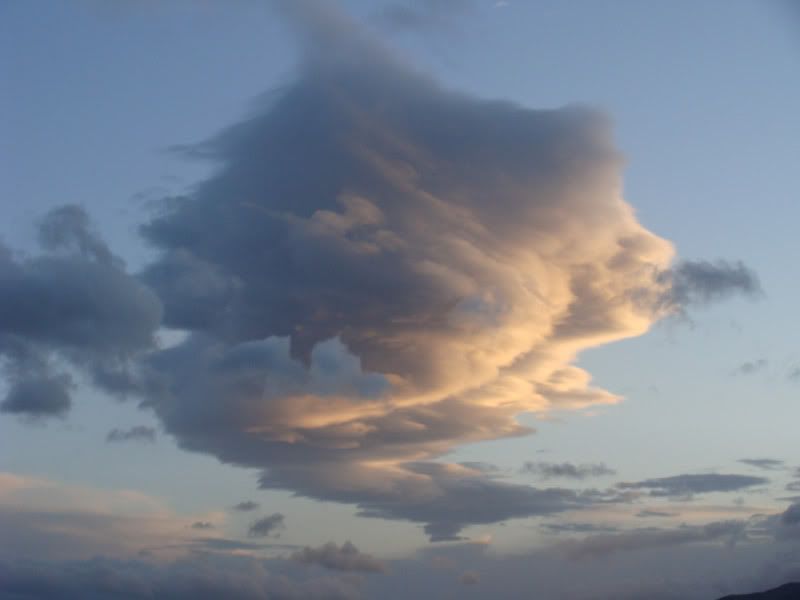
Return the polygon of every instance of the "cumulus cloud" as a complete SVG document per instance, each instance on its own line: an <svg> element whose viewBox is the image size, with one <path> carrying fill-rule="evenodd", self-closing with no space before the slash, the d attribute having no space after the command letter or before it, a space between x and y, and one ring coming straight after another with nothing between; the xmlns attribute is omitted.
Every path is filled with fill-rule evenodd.
<svg viewBox="0 0 800 600"><path fill-rule="evenodd" d="M274 514L264 517L253 522L248 529L248 535L251 537L267 537L276 535L280 530L285 529L285 518L283 514L279 513L274 513Z"/></svg>
<svg viewBox="0 0 800 600"><path fill-rule="evenodd" d="M564 478L581 480L591 477L596 477L609 475L613 475L617 472L602 463L592 464L574 464L570 463L526 462L521 469L522 473L536 475L543 478Z"/></svg>
<svg viewBox="0 0 800 600"><path fill-rule="evenodd" d="M618 488L635 490L639 489L648 490L651 496L678 497L689 498L697 494L701 494L717 492L733 492L768 483L768 479L762 477L733 474L684 474L675 476L651 479L635 482L626 482L618 484Z"/></svg>
<svg viewBox="0 0 800 600"><path fill-rule="evenodd" d="M139 442L154 443L156 438L156 432L155 428L139 425L126 430L116 428L109 431L106 437L106 442L112 443L117 442L135 441Z"/></svg>
<svg viewBox="0 0 800 600"><path fill-rule="evenodd" d="M329 569L341 571L376 573L383 572L387 569L384 563L368 554L360 552L356 546L347 540L345 543L339 546L332 542L327 543L317 548L306 547L291 556L292 560L308 565L317 565Z"/></svg>
<svg viewBox="0 0 800 600"><path fill-rule="evenodd" d="M232 510L239 512L250 512L258 509L260 506L257 502L247 500L238 503L232 507Z"/></svg>
<svg viewBox="0 0 800 600"><path fill-rule="evenodd" d="M130 360L154 345L154 334L161 320L161 304L154 294L124 270L124 266L90 227L87 215L80 207L70 205L52 210L39 223L39 240L44 253L31 257L17 257L10 250L0 247L0 365L9 390L0 407L2 411L32 417L63 416L71 406L70 391L73 386L69 373L58 370L65 364L86 372L95 383L113 392L128 392L131 381Z"/></svg>
<svg viewBox="0 0 800 600"><path fill-rule="evenodd" d="M621 196L621 157L614 147L609 119L590 108L531 110L509 102L480 99L452 91L408 67L326 2L277 1L303 41L303 61L294 80L239 123L185 152L216 161L218 169L187 196L164 202L164 211L141 228L158 257L134 280L93 231L80 208L66 207L48 215L39 229L44 255L24 261L0 252L0 345L12 389L34 379L54 381L49 365L53 356L85 370L96 384L115 392L140 394L183 449L211 454L226 463L262 469L261 485L315 498L356 504L363 515L422 523L432 539L457 539L464 527L579 508L610 500L614 495L506 483L472 466L434 462L459 444L522 435L532 431L517 421L518 414L615 403L620 397L592 385L590 374L572 363L582 350L643 333L657 320L695 303L758 289L753 274L739 263L680 263L673 267L673 246L644 228ZM158 324L186 331L185 342L149 354L132 369L128 360L151 348ZM2 404L19 412L28 396L19 393ZM60 415L64 401L42 403Z"/></svg>

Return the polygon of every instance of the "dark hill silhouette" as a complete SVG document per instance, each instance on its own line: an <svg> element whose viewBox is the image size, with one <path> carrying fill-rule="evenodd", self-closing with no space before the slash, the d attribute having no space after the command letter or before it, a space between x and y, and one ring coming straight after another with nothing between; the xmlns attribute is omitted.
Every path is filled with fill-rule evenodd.
<svg viewBox="0 0 800 600"><path fill-rule="evenodd" d="M788 583L768 591L757 593L746 594L728 595L718 600L800 600L800 581L793 583Z"/></svg>

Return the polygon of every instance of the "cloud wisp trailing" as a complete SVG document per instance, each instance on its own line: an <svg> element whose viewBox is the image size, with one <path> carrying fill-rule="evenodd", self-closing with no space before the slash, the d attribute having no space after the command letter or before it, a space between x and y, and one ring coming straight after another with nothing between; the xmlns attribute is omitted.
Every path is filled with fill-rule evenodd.
<svg viewBox="0 0 800 600"><path fill-rule="evenodd" d="M625 482L618 484L618 488L633 490L647 490L650 496L659 497L690 498L695 495L718 492L731 492L744 490L769 483L768 479L763 477L737 474L684 474L668 477L648 479L636 482Z"/></svg>
<svg viewBox="0 0 800 600"><path fill-rule="evenodd" d="M585 464L561 463L535 462L528 461L522 466L521 473L534 475L545 479L554 478L564 478L568 479L581 480L592 477L597 477L613 475L617 472L602 463Z"/></svg>

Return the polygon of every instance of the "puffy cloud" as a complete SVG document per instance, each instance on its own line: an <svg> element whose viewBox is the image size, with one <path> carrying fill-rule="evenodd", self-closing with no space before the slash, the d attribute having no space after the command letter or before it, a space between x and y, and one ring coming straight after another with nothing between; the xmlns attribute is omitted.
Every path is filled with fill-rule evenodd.
<svg viewBox="0 0 800 600"><path fill-rule="evenodd" d="M12 384L5 398L0 405L0 412L20 414L29 418L38 418L52 416L64 417L72 405L69 391L73 386L71 377L67 374L46 375L18 380Z"/></svg>
<svg viewBox="0 0 800 600"><path fill-rule="evenodd" d="M679 497L690 497L696 494L737 491L768 483L768 479L762 477L732 474L683 474L675 476L651 479L635 482L628 482L617 484L620 489L640 489L649 490L650 496Z"/></svg>
<svg viewBox="0 0 800 600"><path fill-rule="evenodd" d="M239 512L250 512L258 509L260 506L259 504L253 501L243 501L238 503L232 507L232 510Z"/></svg>
<svg viewBox="0 0 800 600"><path fill-rule="evenodd" d="M155 331L161 320L161 304L153 293L125 271L122 264L89 226L87 214L78 206L64 206L48 213L39 224L39 239L45 253L32 257L17 257L9 250L0 247L0 360L8 389L1 411L33 417L63 416L70 407L71 380L68 373L55 371L54 363L66 364L86 371L97 384L116 392L128 392L131 385L130 360L153 345Z"/></svg>
<svg viewBox="0 0 800 600"><path fill-rule="evenodd" d="M156 436L156 432L155 428L139 425L126 430L116 428L109 431L106 437L106 442L123 442L130 441L147 442L151 443L155 442Z"/></svg>
<svg viewBox="0 0 800 600"><path fill-rule="evenodd" d="M577 465L570 463L526 462L521 469L523 473L535 475L544 478L564 478L581 480L591 477L596 477L609 475L613 475L617 472L602 463L592 464L581 464Z"/></svg>
<svg viewBox="0 0 800 600"><path fill-rule="evenodd" d="M363 515L421 522L432 539L457 539L463 527L562 511L620 499L621 495L509 484L476 467L433 462L460 444L530 433L516 419L519 414L615 403L620 397L592 385L590 374L572 364L581 350L644 333L654 322L695 302L758 289L751 274L742 264L673 263L672 245L643 228L621 195L621 158L613 144L609 120L595 111L578 107L539 111L453 92L409 68L325 2L278 1L304 41L303 62L294 81L241 122L185 152L215 160L219 168L186 197L173 199L141 231L159 254L136 281L128 277L76 208L53 214L41 229L44 247L70 253L67 258L46 257L13 267L33 281L48 280L43 297L54 309L35 317L9 320L13 334L61 348L107 389L138 392L182 448L212 454L224 462L261 469L263 487L288 489L299 495L356 504ZM163 305L163 325L186 331L186 341L147 356L137 373L126 369L126 358L149 347Z"/></svg>
<svg viewBox="0 0 800 600"><path fill-rule="evenodd" d="M363 553L351 542L347 541L340 546L332 542L327 543L317 548L306 547L291 556L292 560L308 565L317 565L329 569L342 571L376 573L383 572L387 569L384 563L368 554Z"/></svg>
<svg viewBox="0 0 800 600"><path fill-rule="evenodd" d="M268 537L277 534L278 531L285 528L285 516L279 513L274 513L274 514L264 517L253 522L248 529L248 535L251 537Z"/></svg>
<svg viewBox="0 0 800 600"><path fill-rule="evenodd" d="M224 461L264 469L263 484L316 498L356 503L367 514L422 522L433 536L448 540L464 525L553 512L582 504L573 492L502 483L458 464L423 470L412 465L436 458L459 444L529 433L515 420L519 413L617 402L618 396L592 386L589 374L570 363L580 350L642 333L675 307L665 300L671 285L663 279L673 257L672 245L643 228L621 196L620 157L613 145L607 118L579 107L538 111L452 92L401 64L343 17L302 2L284 9L305 19L306 58L294 83L247 119L193 150L219 161L217 173L142 229L161 256L142 275L164 302L165 325L190 331L185 342L149 358L148 402L183 448L214 454ZM468 490L486 503L466 500Z"/></svg>

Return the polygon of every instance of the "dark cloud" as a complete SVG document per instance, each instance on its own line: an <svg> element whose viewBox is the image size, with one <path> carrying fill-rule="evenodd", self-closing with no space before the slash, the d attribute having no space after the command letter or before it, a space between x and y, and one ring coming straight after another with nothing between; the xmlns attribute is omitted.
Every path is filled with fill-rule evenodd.
<svg viewBox="0 0 800 600"><path fill-rule="evenodd" d="M22 415L34 419L53 416L64 417L72 405L69 391L73 386L71 377L67 374L59 374L46 376L21 379L13 382L6 396L0 405L0 412Z"/></svg>
<svg viewBox="0 0 800 600"><path fill-rule="evenodd" d="M562 534L565 533L580 533L584 534L591 533L611 533L619 531L619 527L615 526L590 523L549 523L541 526L542 529L550 533Z"/></svg>
<svg viewBox="0 0 800 600"><path fill-rule="evenodd" d="M221 598L245 600L351 600L361 597L358 582L338 577L328 577L299 579L277 571L275 563L244 557L216 556L212 558L206 556L184 559L165 564L148 561L116 560L100 558L84 561L47 562L35 560L0 562L0 598L7 599L25 598L31 600L142 600L156 598L167 598L171 600L215 600Z"/></svg>
<svg viewBox="0 0 800 600"><path fill-rule="evenodd" d="M747 458L741 459L738 462L752 466L764 470L779 470L785 467L784 461L775 459L765 458Z"/></svg>
<svg viewBox="0 0 800 600"><path fill-rule="evenodd" d="M361 552L351 542L347 541L340 546L330 542L316 548L306 547L291 556L292 560L308 565L317 565L329 569L341 571L376 573L380 573L386 570L385 564L372 556Z"/></svg>
<svg viewBox="0 0 800 600"><path fill-rule="evenodd" d="M88 373L94 382L111 391L120 392L130 391L130 360L153 345L155 332L161 319L161 304L153 293L125 272L121 261L115 258L102 240L90 229L87 214L79 207L70 205L52 210L39 222L39 239L45 253L37 256L17 258L10 251L0 249L0 357L9 392L2 405L3 411L34 417L63 416L71 404L69 393L71 386L69 373L57 371L55 365L68 365Z"/></svg>
<svg viewBox="0 0 800 600"><path fill-rule="evenodd" d="M710 261L682 261L666 275L672 283L668 297L670 301L681 307L705 304L739 294L751 297L758 297L763 293L756 273L739 261L732 262L724 260Z"/></svg>
<svg viewBox="0 0 800 600"><path fill-rule="evenodd" d="M244 501L240 502L232 507L232 510L240 512L250 512L258 509L260 506L259 504L253 501Z"/></svg>
<svg viewBox="0 0 800 600"><path fill-rule="evenodd" d="M734 375L747 375L755 373L762 370L767 367L768 361L762 358L752 361L748 361L738 366L733 372Z"/></svg>
<svg viewBox="0 0 800 600"><path fill-rule="evenodd" d="M563 542L562 546L568 557L577 559L603 557L616 552L635 551L652 548L722 540L733 543L744 534L747 523L743 521L717 521L701 526L682 526L675 529L638 529L622 533L593 535L579 541L572 540Z"/></svg>
<svg viewBox="0 0 800 600"><path fill-rule="evenodd" d="M213 529L214 527L213 523L205 521L198 521L191 524L192 529L197 529L204 530Z"/></svg>
<svg viewBox="0 0 800 600"><path fill-rule="evenodd" d="M576 465L571 463L526 462L522 467L521 472L527 474L536 475L543 478L562 478L582 480L587 478L604 476L616 474L616 471L608 467L604 463L590 464L580 464Z"/></svg>
<svg viewBox="0 0 800 600"><path fill-rule="evenodd" d="M248 529L248 535L251 537L267 537L275 535L277 536L279 531L285 528L285 516L279 513L274 513L274 514L264 517L253 522Z"/></svg>
<svg viewBox="0 0 800 600"><path fill-rule="evenodd" d="M618 487L622 489L637 489L648 490L651 496L678 497L691 497L696 494L737 491L768 483L768 479L761 477L733 474L683 474L675 476L650 479L637 482L619 483Z"/></svg>
<svg viewBox="0 0 800 600"><path fill-rule="evenodd" d="M132 441L154 443L156 439L156 432L155 428L139 425L126 430L116 428L109 431L106 437L106 443Z"/></svg>

